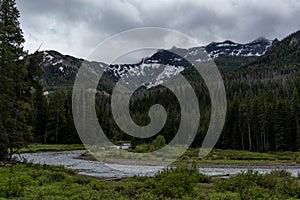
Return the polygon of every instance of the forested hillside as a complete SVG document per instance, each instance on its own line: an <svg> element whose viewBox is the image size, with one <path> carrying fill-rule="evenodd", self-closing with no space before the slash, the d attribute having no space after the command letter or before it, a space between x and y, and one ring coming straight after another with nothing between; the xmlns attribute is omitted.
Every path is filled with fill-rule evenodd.
<svg viewBox="0 0 300 200"><path fill-rule="evenodd" d="M5 160L9 153L10 158L15 149L18 148L24 144L24 140L30 140L31 132L31 128L29 120L32 109L32 93L38 83L38 66L31 62L30 70L28 67L31 60L26 58L27 54L23 49L22 43L24 42L23 34L18 21L19 14L14 1L3 1L0 5L0 95L0 160ZM36 74L32 74L35 70Z"/></svg>
<svg viewBox="0 0 300 200"><path fill-rule="evenodd" d="M233 67L232 64L236 62L237 58L227 60L231 67L230 71L223 74L228 100L228 109L225 126L220 139L217 145L218 148L229 149L241 149L255 151L268 151L289 150L296 151L300 148L299 119L300 100L299 96L300 88L299 63L299 50L300 32L297 32L278 42L269 49L266 54L254 60L249 58L249 63L238 62L241 67ZM43 110L46 123L43 130L37 131L43 139L37 141L51 143L69 143L80 142L74 133L75 129L72 120L69 91L58 90L48 96L48 108ZM166 125L159 134L164 136L167 142L171 141L176 133L180 122L180 107L174 95L169 91L161 86L136 92L132 98L131 107L131 113L135 122L140 125L146 125L151 122L147 114L150 107L154 104L159 103L165 106L168 112L168 119ZM135 144L139 144L151 142L155 137L147 139L139 139L130 137L124 133L118 128L113 119L110 108L110 95L105 92L97 92L97 109L100 123L108 137L114 141L125 140L132 140ZM205 85L204 85L200 75L192 68L186 68L182 73L191 83L199 99L201 114L201 122L198 134L193 144L193 147L200 146L207 130L210 118L210 99ZM224 65L226 58L217 58L224 60L220 63ZM100 84L106 81L105 77L100 80Z"/></svg>
<svg viewBox="0 0 300 200"><path fill-rule="evenodd" d="M260 42L243 45L250 49L249 52L254 52L258 49L262 54L265 49L269 49L263 56L232 56L227 52L226 56L216 56L215 61L222 73L226 88L228 103L228 110L224 129L217 145L218 148L227 149L239 149L255 151L280 151L285 150L296 151L300 150L300 130L299 126L300 100L300 76L299 72L300 58L300 31L290 35L281 41L272 42L263 40L264 46L260 48ZM72 85L79 67L83 60L63 55L53 51L39 52L29 55L23 49L24 38L18 22L19 13L15 6L14 1L8 0L1 4L0 42L0 106L1 110L0 121L0 159L4 159L21 147L29 143L37 142L44 143L80 143L73 121L71 105L71 93ZM135 93L132 98L130 108L133 120L139 125L147 125L150 121L148 114L149 108L153 105L159 103L167 109L168 117L166 125L156 136L146 139L133 138L122 132L115 123L111 113L110 104L110 94L121 73L115 69L123 70L121 66L110 66L111 73L107 73L101 78L96 96L96 108L101 126L106 134L113 141L132 141L133 146L138 144L149 143L159 135L163 135L167 143L173 139L178 129L180 122L180 107L175 95L164 87L158 86L147 89L143 88ZM206 87L201 77L193 67L185 66L181 72L190 82L200 102L201 120L198 133L191 147L199 147L206 133L210 118L210 98ZM164 55L171 56L174 67L185 62L163 51L159 51L147 60L148 64L160 60L167 60ZM214 43L220 55L226 42L222 43ZM89 62L92 66L107 67L104 63ZM182 50L188 53L195 52L194 48ZM129 68L136 67L140 64L123 66ZM177 90L185 90L179 84Z"/></svg>
<svg viewBox="0 0 300 200"><path fill-rule="evenodd" d="M265 55L233 72L228 73L224 77L226 84L229 102L227 119L225 128L220 141L220 147L227 148L231 145L233 148L254 150L258 151L279 150L298 150L300 146L299 119L299 106L300 78L299 74L300 64L300 32L298 31L272 46Z"/></svg>
<svg viewBox="0 0 300 200"><path fill-rule="evenodd" d="M225 149L241 149L255 151L271 151L286 150L297 151L300 147L299 118L299 112L300 100L299 98L300 86L299 66L300 62L300 48L299 44L300 32L296 32L270 48L265 55L233 71L223 74L228 100L228 109L225 126L217 147ZM169 117L165 127L160 134L164 135L168 142L172 139L177 130L180 118L178 103L173 95L165 89L161 88L156 88L149 91L138 92L135 96L139 96L138 101L133 98L132 115L138 124L145 125L150 122L146 114L151 105L155 103L161 103L169 108L168 111ZM194 69L190 68L182 72L193 85L199 99L201 112L201 123L198 135L193 144L194 147L200 146L204 137L209 122L210 112L210 102L206 88L203 84L202 80ZM114 127L113 129L106 128L110 137L118 140L131 139L123 135L115 126L110 111L103 111L110 106L108 102L107 105L100 107L108 120L102 120L103 126ZM141 99L141 93L146 93L147 99ZM141 140L137 140L141 143L150 141ZM99 97L100 100L105 97Z"/></svg>

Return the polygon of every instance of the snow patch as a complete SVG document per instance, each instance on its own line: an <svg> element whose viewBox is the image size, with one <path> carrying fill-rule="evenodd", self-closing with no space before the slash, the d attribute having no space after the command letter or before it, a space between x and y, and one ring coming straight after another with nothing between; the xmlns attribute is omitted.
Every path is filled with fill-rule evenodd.
<svg viewBox="0 0 300 200"><path fill-rule="evenodd" d="M59 64L63 63L63 59L60 59L60 60L52 64L55 66Z"/></svg>
<svg viewBox="0 0 300 200"><path fill-rule="evenodd" d="M182 58L176 58L173 60L178 62L182 61Z"/></svg>
<svg viewBox="0 0 300 200"><path fill-rule="evenodd" d="M46 61L50 62L55 58L49 54L48 53L44 51L43 53L44 55L44 63Z"/></svg>

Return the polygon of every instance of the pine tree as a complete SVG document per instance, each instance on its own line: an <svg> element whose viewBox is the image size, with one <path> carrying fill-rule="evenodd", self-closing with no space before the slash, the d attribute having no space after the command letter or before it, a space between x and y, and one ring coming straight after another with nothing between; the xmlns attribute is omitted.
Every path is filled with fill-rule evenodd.
<svg viewBox="0 0 300 200"><path fill-rule="evenodd" d="M48 114L47 111L48 111L47 104L47 100L45 96L43 94L43 89L41 84L38 84L34 94L33 103L34 110L33 111L33 128L34 138L34 142L38 142L43 143L45 142L45 136L47 121Z"/></svg>
<svg viewBox="0 0 300 200"><path fill-rule="evenodd" d="M296 143L296 150L300 150L300 129L299 122L300 102L300 98L298 93L296 89L294 89L292 97L292 113L294 117L295 121L294 122L295 126L294 127Z"/></svg>
<svg viewBox="0 0 300 200"><path fill-rule="evenodd" d="M45 135L47 120L47 99L44 95L43 90L43 86L41 80L43 73L42 68L41 70L40 64L42 61L42 54L40 54L37 50L35 53L26 57L26 64L28 72L28 80L30 83L32 94L33 92L32 105L33 109L31 115L30 123L33 128L33 134L34 138L33 142L41 142L41 143L45 142Z"/></svg>
<svg viewBox="0 0 300 200"><path fill-rule="evenodd" d="M276 134L275 137L275 149L278 151L289 150L288 138L288 134L287 130L288 122L287 116L288 110L288 106L287 106L285 101L278 101L277 105L276 103L275 113L276 113L274 129Z"/></svg>
<svg viewBox="0 0 300 200"><path fill-rule="evenodd" d="M61 90L59 89L56 91L51 95L48 110L48 114L47 133L47 141L50 143L55 143L55 144L59 143L59 138L62 131L63 126L65 125L66 119L65 112L66 114L65 107L65 93Z"/></svg>
<svg viewBox="0 0 300 200"><path fill-rule="evenodd" d="M24 145L24 139L27 138L30 128L27 124L28 114L30 110L29 96L29 86L27 81L27 71L24 60L25 53L22 44L25 43L18 19L20 15L15 3L15 0L2 0L0 3L0 95L0 108L1 112L0 117L0 148L1 152L0 159L6 159L9 149L10 159L14 150Z"/></svg>
<svg viewBox="0 0 300 200"><path fill-rule="evenodd" d="M59 136L59 143L68 144L74 144L81 143L75 127L75 126L72 113L72 105L71 100L72 102L72 96L70 92L66 97L64 105L65 111L65 123L63 124L61 133Z"/></svg>

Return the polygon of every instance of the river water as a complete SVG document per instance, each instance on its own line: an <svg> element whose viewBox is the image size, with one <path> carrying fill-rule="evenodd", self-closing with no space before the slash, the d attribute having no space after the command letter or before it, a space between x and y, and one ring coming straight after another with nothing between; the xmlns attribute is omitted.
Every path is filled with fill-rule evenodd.
<svg viewBox="0 0 300 200"><path fill-rule="evenodd" d="M116 177L125 177L137 175L142 176L150 176L154 174L165 167L161 166L134 165L113 164L96 161L91 161L78 159L78 157L86 151L82 150L76 151L47 152L30 153L22 154L16 156L21 160L25 159L29 162L37 164L60 165L76 170L80 174L97 177L103 177L107 178ZM274 167L270 166L228 166L204 166L199 168L199 171L207 175L215 176L217 175L224 176L233 175L251 169L257 171L261 173L267 173L275 169L284 169L290 172L293 176L297 176L298 173L300 173L300 165L296 166L278 166Z"/></svg>

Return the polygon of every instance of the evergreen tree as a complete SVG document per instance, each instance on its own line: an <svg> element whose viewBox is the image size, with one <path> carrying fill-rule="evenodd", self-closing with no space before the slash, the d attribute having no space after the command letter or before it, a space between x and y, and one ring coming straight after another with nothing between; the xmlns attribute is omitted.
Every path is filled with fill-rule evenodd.
<svg viewBox="0 0 300 200"><path fill-rule="evenodd" d="M46 139L47 137L47 142L56 144L59 143L59 139L61 132L62 134L62 129L65 124L66 120L65 101L65 94L62 90L58 89L58 90L54 92L51 96L49 101L48 114L47 132Z"/></svg>
<svg viewBox="0 0 300 200"><path fill-rule="evenodd" d="M38 142L42 143L45 142L45 135L47 120L47 100L43 92L43 86L41 80L43 73L42 68L41 70L40 64L42 61L42 56L37 50L35 53L31 55L26 57L26 63L28 71L28 80L30 83L31 89L31 93L33 93L32 104L33 109L31 115L30 124L32 125L33 129L33 134L34 138L33 142Z"/></svg>
<svg viewBox="0 0 300 200"><path fill-rule="evenodd" d="M34 142L38 142L43 143L45 142L45 136L47 121L48 114L47 113L48 109L47 106L47 100L43 93L43 89L41 84L38 84L34 94L33 103L34 110L33 111L33 128L34 138Z"/></svg>
<svg viewBox="0 0 300 200"><path fill-rule="evenodd" d="M80 139L77 133L74 123L72 112L72 105L71 100L72 102L72 96L70 92L65 99L64 105L65 111L65 122L62 127L62 131L60 132L59 139L59 143L68 144L76 144L81 143Z"/></svg>
<svg viewBox="0 0 300 200"><path fill-rule="evenodd" d="M276 135L275 136L275 149L278 151L288 150L289 144L288 144L286 126L287 128L288 121L286 113L288 112L286 103L283 101L279 101L276 105L275 112L276 114L275 121L276 119L274 127Z"/></svg>
<svg viewBox="0 0 300 200"><path fill-rule="evenodd" d="M0 108L1 112L0 117L0 150L1 152L0 159L5 159L5 158L9 149L10 155L10 159L14 150L24 145L24 139L27 138L30 128L27 124L28 114L30 111L29 86L27 80L27 71L24 60L25 54L23 47L24 40L18 19L20 15L16 7L15 0L2 0L0 3L0 95Z"/></svg>
<svg viewBox="0 0 300 200"><path fill-rule="evenodd" d="M295 89L294 89L292 97L292 113L294 117L294 129L293 131L295 132L296 150L300 150L300 129L299 122L300 102L300 98L297 90Z"/></svg>

